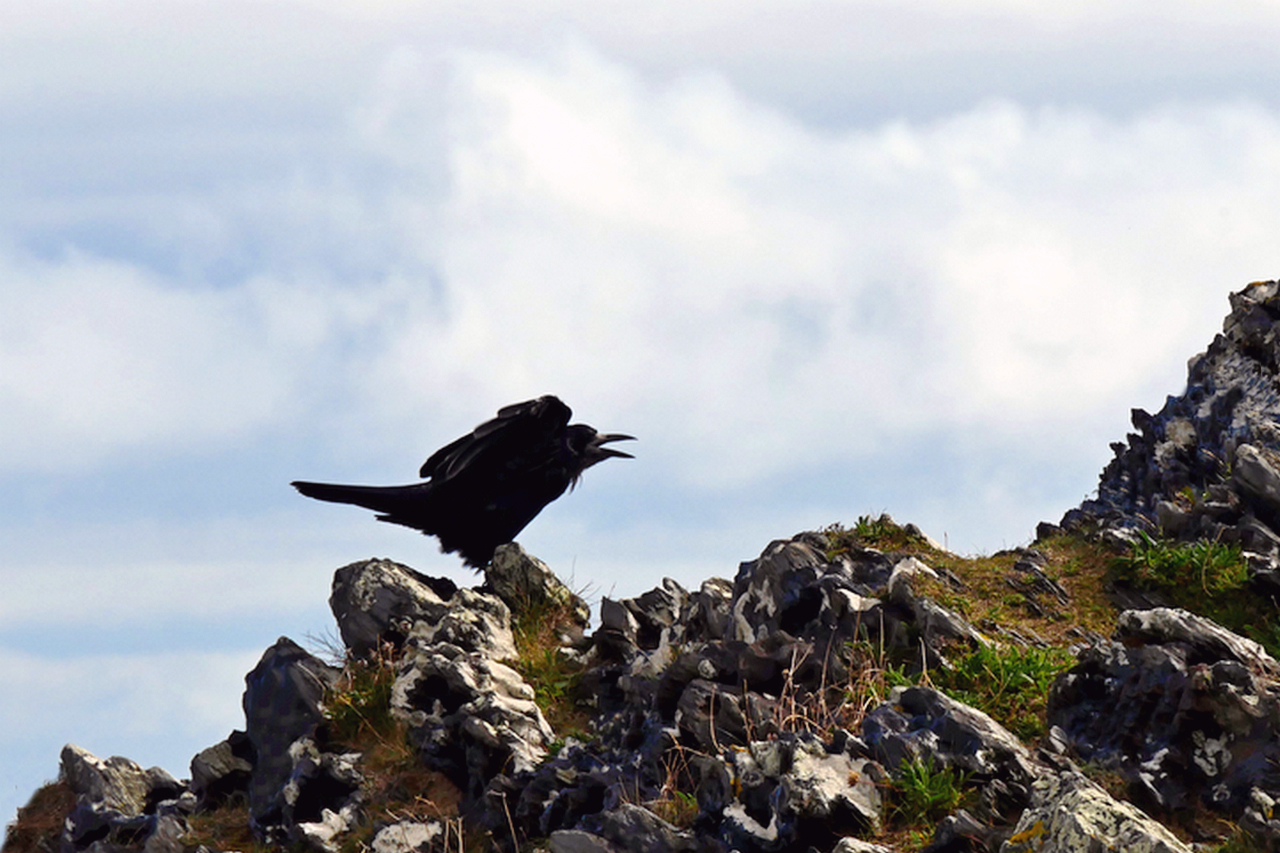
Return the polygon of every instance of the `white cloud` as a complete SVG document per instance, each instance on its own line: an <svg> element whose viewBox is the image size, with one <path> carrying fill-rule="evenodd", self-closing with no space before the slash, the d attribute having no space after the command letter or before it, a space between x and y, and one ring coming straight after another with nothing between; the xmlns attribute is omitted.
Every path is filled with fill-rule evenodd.
<svg viewBox="0 0 1280 853"><path fill-rule="evenodd" d="M475 51L430 58L405 48L393 53L352 122L365 160L335 163L332 176L204 198L205 223L238 222L255 199L266 207L271 270L214 286L74 253L59 262L12 258L5 264L8 311L0 351L4 463L9 468L89 465L120 447L214 445L299 420L361 426L369 443L399 432L421 442L425 423L463 430L503 402L550 391L561 393L587 417L625 421L691 481L724 486L831 459L855 460L893 440L961 421L1006 439L1036 424L1094 423L1103 409L1126 408L1156 370L1176 392L1183 360L1208 340L1230 289L1273 273L1277 175L1266 167L1280 152L1280 123L1270 111L1248 103L1158 109L1124 121L1084 109L1030 108L996 100L931 123L900 121L838 133L811 127L749 100L721 77L702 73L657 86L577 42L541 61ZM315 277L318 260L362 257L370 222L379 223L383 270L346 278ZM377 196L362 192L353 173L369 157L396 175Z"/></svg>

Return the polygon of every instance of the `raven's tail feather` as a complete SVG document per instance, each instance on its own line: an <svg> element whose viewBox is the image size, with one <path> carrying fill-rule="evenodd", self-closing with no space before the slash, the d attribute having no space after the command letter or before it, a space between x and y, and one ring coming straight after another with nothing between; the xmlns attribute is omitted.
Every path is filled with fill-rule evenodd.
<svg viewBox="0 0 1280 853"><path fill-rule="evenodd" d="M395 516L412 506L414 501L422 498L422 485L383 487L346 485L310 482L306 481L295 481L290 484L305 496L323 501L357 505L375 511Z"/></svg>

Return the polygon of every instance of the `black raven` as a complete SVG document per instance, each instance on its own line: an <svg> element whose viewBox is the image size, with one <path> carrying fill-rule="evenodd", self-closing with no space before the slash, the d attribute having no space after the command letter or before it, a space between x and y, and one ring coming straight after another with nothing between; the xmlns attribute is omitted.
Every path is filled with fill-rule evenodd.
<svg viewBox="0 0 1280 853"><path fill-rule="evenodd" d="M634 458L630 454L603 446L614 441L634 439L631 435L601 434L587 424L568 425L571 409L556 397L549 395L501 408L496 417L433 453L419 470L424 483L383 487L343 485L296 481L291 484L305 496L326 501L353 504L377 511L379 520L414 528L439 539L442 552L457 552L467 565L480 569L489 563L497 546L509 542L549 503L562 495L590 466L610 457Z"/></svg>

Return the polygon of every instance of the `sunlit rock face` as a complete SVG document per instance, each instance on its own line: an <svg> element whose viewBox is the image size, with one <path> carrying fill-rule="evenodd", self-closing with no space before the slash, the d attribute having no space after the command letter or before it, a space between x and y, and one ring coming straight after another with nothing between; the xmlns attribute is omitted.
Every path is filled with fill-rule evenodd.
<svg viewBox="0 0 1280 853"><path fill-rule="evenodd" d="M1280 374L1280 281L1257 282L1230 296L1231 312L1208 349L1190 360L1186 390L1153 415L1137 408L1131 413L1135 432L1111 446L1116 455L1100 475L1097 497L1066 513L1060 525L1069 529L1139 530L1184 539L1204 538L1237 543L1256 556L1260 571L1274 571L1280 564Z"/></svg>

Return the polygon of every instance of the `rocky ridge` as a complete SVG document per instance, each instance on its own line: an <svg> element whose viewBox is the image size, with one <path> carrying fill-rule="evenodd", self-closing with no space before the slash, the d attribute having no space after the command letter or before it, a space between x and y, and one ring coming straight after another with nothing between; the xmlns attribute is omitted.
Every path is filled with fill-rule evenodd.
<svg viewBox="0 0 1280 853"><path fill-rule="evenodd" d="M41 833L31 812L9 829L3 851L197 853L237 849L373 850L382 853L484 849L611 853L651 851L1035 851L1280 849L1280 666L1263 645L1194 612L1167 606L1150 590L1120 590L1118 610L1100 613L1094 597L1141 532L1155 538L1233 545L1249 567L1245 585L1231 594L1269 603L1280 552L1280 392L1280 285L1269 281L1235 293L1223 335L1191 363L1187 392L1153 416L1135 411L1136 428L1100 477L1099 496L1042 529L1034 546L966 561L886 517L774 541L730 578L711 578L692 591L669 579L635 599L602 600L594 631L585 604L517 544L500 548L481 588L463 589L387 560L367 560L336 571L330 601L344 648L343 661L328 661L281 637L246 677L245 728L194 756L188 779L66 746L57 784L36 797L58 819Z"/></svg>

